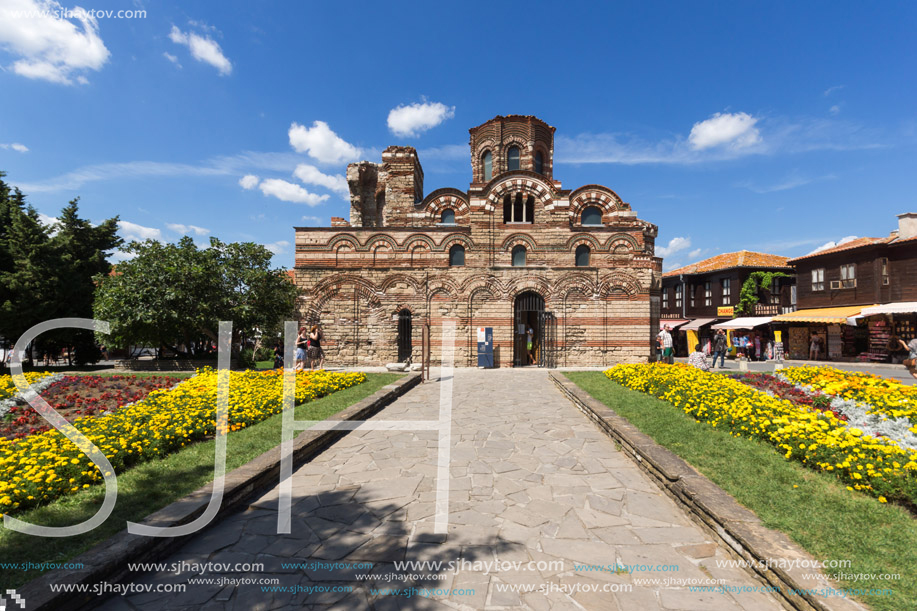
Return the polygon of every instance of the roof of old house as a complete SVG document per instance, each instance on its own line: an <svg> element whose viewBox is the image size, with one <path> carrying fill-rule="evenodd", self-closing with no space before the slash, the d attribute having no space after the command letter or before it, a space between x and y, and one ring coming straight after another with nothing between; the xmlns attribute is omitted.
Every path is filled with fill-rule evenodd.
<svg viewBox="0 0 917 611"><path fill-rule="evenodd" d="M743 250L738 252L726 253L664 273L662 277L669 277L684 274L698 274L734 268L746 267L763 268L783 268L790 269L788 263L789 257Z"/></svg>
<svg viewBox="0 0 917 611"><path fill-rule="evenodd" d="M851 250L862 247L888 243L897 239L897 235L893 235L881 238L871 237L862 237L825 249L816 251L790 260L791 264L804 259Z"/></svg>

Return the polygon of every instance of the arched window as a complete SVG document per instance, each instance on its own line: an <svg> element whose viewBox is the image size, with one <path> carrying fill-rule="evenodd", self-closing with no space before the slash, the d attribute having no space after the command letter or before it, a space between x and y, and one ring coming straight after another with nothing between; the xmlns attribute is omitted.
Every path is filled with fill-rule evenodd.
<svg viewBox="0 0 917 611"><path fill-rule="evenodd" d="M582 225L602 225L602 213L601 209L595 206L588 206L582 211L581 222Z"/></svg>
<svg viewBox="0 0 917 611"><path fill-rule="evenodd" d="M536 173L543 174L544 166L544 162L543 155L541 151L537 151L535 155L534 164L534 170Z"/></svg>
<svg viewBox="0 0 917 611"><path fill-rule="evenodd" d="M449 266L465 266L465 248L460 244L454 244L449 251Z"/></svg>
<svg viewBox="0 0 917 611"><path fill-rule="evenodd" d="M583 244L578 246L575 250L575 265L578 267L588 267L590 263L590 250L589 246Z"/></svg>
<svg viewBox="0 0 917 611"><path fill-rule="evenodd" d="M503 223L526 223L530 224L534 222L534 197L530 196L526 199L523 193L517 193L515 196L509 195L504 196L503 211Z"/></svg>
<svg viewBox="0 0 917 611"><path fill-rule="evenodd" d="M490 151L486 151L482 156L483 174L484 181L488 182L492 179L493 173L492 155Z"/></svg>
<svg viewBox="0 0 917 611"><path fill-rule="evenodd" d="M526 264L526 248L521 245L516 245L512 250L512 266L520 267L524 267Z"/></svg>
<svg viewBox="0 0 917 611"><path fill-rule="evenodd" d="M455 213L452 209L443 210L441 217L441 224L447 224L451 225L455 224Z"/></svg>
<svg viewBox="0 0 917 611"><path fill-rule="evenodd" d="M520 170L520 150L517 146L513 146L508 149L507 156L507 171Z"/></svg>

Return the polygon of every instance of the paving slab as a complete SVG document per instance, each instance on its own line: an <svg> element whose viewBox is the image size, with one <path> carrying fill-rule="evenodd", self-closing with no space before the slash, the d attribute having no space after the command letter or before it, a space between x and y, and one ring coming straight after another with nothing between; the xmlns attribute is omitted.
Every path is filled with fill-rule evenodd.
<svg viewBox="0 0 917 611"><path fill-rule="evenodd" d="M201 609L460 609L513 608L538 610L579 609L783 609L771 594L735 594L737 588L759 588L763 585L746 572L717 572L715 563L731 559L730 552L697 525L602 433L557 390L544 370L492 370L458 369L453 377L448 534L434 533L439 456L438 431L355 431L294 472L291 534L276 534L278 488L263 491L247 511L228 517L191 538L163 563L192 556L200 562L220 560L264 564L238 573L162 575L137 574L137 583L187 584L183 596L153 593L102 601L101 609L174 610L177 602ZM421 384L371 419L438 421L441 381ZM684 580L702 581L718 574L734 593L694 592ZM241 580L233 585L202 584L198 580L217 577ZM427 563L408 567L397 565L401 560Z"/></svg>

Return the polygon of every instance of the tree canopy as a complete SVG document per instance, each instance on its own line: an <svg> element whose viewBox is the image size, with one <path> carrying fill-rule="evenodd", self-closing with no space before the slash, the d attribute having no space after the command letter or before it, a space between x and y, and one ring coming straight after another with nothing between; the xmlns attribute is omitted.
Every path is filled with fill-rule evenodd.
<svg viewBox="0 0 917 611"><path fill-rule="evenodd" d="M11 189L2 179L6 174L0 171L0 335L13 343L31 326L54 318L71 317L91 318L95 277L109 272L111 266L106 259L108 251L118 247L123 242L117 235L118 216L94 225L79 216L78 199L72 200L62 211L57 221L49 226L43 224L34 208L26 203L25 197L18 188ZM90 333L73 330L53 332L41 338L40 342L73 345L79 341L93 341Z"/></svg>
<svg viewBox="0 0 917 611"><path fill-rule="evenodd" d="M216 340L219 320L233 321L234 345L244 336L250 337L258 329L278 328L283 319L293 314L298 291L284 269L270 268L271 253L265 247L252 243L224 243L212 237L208 248L198 248L187 235L176 244L165 244L150 240L130 243L125 250L135 257L117 265L112 274L100 280L95 296L94 311L96 318L109 321L112 329L106 341L115 346L139 345L166 346L181 354L180 344L187 346L203 337Z"/></svg>
<svg viewBox="0 0 917 611"><path fill-rule="evenodd" d="M756 271L751 273L741 287L739 300L734 309L736 315L747 314L754 313L755 305L760 301L759 290L770 291L774 279L784 277L792 277L787 274L782 272L774 272Z"/></svg>

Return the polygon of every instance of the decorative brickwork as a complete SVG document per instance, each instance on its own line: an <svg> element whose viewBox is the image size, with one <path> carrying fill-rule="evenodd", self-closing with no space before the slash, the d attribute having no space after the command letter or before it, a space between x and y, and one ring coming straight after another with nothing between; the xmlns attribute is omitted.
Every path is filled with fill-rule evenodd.
<svg viewBox="0 0 917 611"><path fill-rule="evenodd" d="M351 192L351 223L335 218L330 228L296 228L296 281L304 293L299 312L303 322L321 322L326 331L323 346L332 365L377 365L397 360L399 313L410 312L414 360L420 359L421 324L431 324L434 358L439 354L441 322L446 318L457 323L456 363L460 365L476 366L476 328L494 328L495 365L507 367L526 363L524 329L533 326L536 352L546 363L559 366L601 366L649 359L657 325L662 260L652 255L658 227L637 218L631 207L605 186L589 185L570 192L553 179L553 128L534 117L497 117L470 131L473 181L468 190L440 189L423 198L423 171L416 151L410 147L388 147L380 164L361 162L348 166L347 177ZM539 317L515 307L516 299L535 292L543 299L546 314ZM581 224L582 211L590 205L601 209L601 224ZM515 145L520 151L520 170L507 170L507 151ZM492 152L492 180L483 180L482 154ZM577 268L575 252L580 245L588 247L588 265ZM514 248L525 247L525 266L513 266ZM447 210L454 213L454 223L442 223ZM541 152L540 173L535 171L535 155Z"/></svg>

